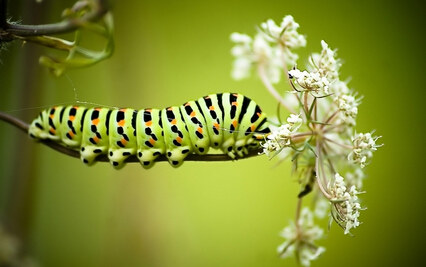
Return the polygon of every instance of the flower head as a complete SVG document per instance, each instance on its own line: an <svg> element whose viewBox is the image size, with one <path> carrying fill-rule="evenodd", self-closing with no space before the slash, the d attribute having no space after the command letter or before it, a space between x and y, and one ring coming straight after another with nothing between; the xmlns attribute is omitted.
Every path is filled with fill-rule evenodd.
<svg viewBox="0 0 426 267"><path fill-rule="evenodd" d="M290 256L294 253L299 257L298 260L304 266L310 266L310 261L317 259L325 250L326 248L315 245L315 241L323 237L323 230L313 223L313 217L312 213L308 208L304 208L296 225L292 222L290 225L283 229L280 234L285 240L277 249L277 251L283 259Z"/></svg>
<svg viewBox="0 0 426 267"><path fill-rule="evenodd" d="M372 133L360 133L355 135L352 139L353 149L348 156L348 159L354 163L359 164L361 168L364 168L365 166L372 157L375 150L379 147L383 145L377 145L376 142L380 137L376 137L372 136Z"/></svg>
<svg viewBox="0 0 426 267"><path fill-rule="evenodd" d="M298 115L291 114L287 119L288 124L284 124L274 129L272 127L271 132L267 137L265 143L262 143L263 151L264 154L271 158L280 152L287 147L291 147L291 140L292 136L299 128L302 124L302 120L299 113Z"/></svg>
<svg viewBox="0 0 426 267"><path fill-rule="evenodd" d="M334 101L337 105L340 111L339 116L340 114L340 119L346 124L350 126L355 126L356 122L356 117L358 113L358 107L361 101L354 96L355 95L343 94L342 94L335 96Z"/></svg>
<svg viewBox="0 0 426 267"><path fill-rule="evenodd" d="M360 213L361 207L357 195L361 193L357 191L356 186L351 186L349 190L347 188L343 177L336 172L334 182L329 188L330 194L332 196L331 200L332 204L332 215L335 221L341 226L345 229L345 234L348 234L352 228L356 228L360 224L358 220Z"/></svg>
<svg viewBox="0 0 426 267"><path fill-rule="evenodd" d="M278 54L279 53L278 48L272 46L265 40L264 36L259 34L253 39L248 35L237 33L231 34L231 39L235 44L231 51L232 55L235 57L232 74L232 77L237 80L243 79L249 77L253 66L261 64L264 66L267 75L272 83L276 83L280 80L281 70L281 63Z"/></svg>
<svg viewBox="0 0 426 267"><path fill-rule="evenodd" d="M329 92L329 85L330 83L328 79L324 77L321 77L320 73L317 71L311 72L305 71L301 71L298 69L293 69L288 72L290 77L295 79L296 83L306 91L312 91L318 93L320 92L324 94L328 94Z"/></svg>
<svg viewBox="0 0 426 267"><path fill-rule="evenodd" d="M269 19L265 22L261 24L261 30L266 36L270 42L280 42L284 46L290 48L298 48L306 46L306 38L302 35L297 32L298 27L299 29L299 24L295 22L293 17L290 15L286 15L279 26L271 19Z"/></svg>
<svg viewBox="0 0 426 267"><path fill-rule="evenodd" d="M332 81L338 79L339 75L339 70L341 65L340 60L336 58L337 54L335 50L331 50L328 45L323 39L321 42L322 50L319 59L316 63L318 67L318 69L321 73L321 76L326 77L330 80Z"/></svg>

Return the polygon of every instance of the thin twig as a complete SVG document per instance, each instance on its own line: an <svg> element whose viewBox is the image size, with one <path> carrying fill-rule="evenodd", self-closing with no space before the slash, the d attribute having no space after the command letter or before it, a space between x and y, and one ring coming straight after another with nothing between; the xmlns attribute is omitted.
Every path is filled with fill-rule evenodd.
<svg viewBox="0 0 426 267"><path fill-rule="evenodd" d="M228 155L224 154L209 154L203 155L193 154L189 154L185 159L185 161L233 161ZM57 143L47 139L45 140L38 140L43 144L48 146L51 148L69 156L77 158L80 158L80 152L76 150L69 148L63 146ZM8 114L4 113L0 111L0 120L4 121L16 127L26 133L28 134L29 124L19 119ZM261 150L252 150L241 159L258 156ZM103 162L109 162L107 155L101 155L95 160ZM136 156L131 156L125 160L127 162L140 162ZM154 161L169 161L165 155L161 155Z"/></svg>

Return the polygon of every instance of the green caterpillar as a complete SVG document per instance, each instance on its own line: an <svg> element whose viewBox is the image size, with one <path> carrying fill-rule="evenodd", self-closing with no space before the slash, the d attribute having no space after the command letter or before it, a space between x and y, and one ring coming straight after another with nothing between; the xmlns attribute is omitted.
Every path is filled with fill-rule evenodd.
<svg viewBox="0 0 426 267"><path fill-rule="evenodd" d="M240 94L232 93L221 93L206 96L194 101L190 101L180 106L174 106L163 109L144 109L140 110L128 109L90 108L75 106L58 106L42 111L38 117L31 123L29 130L30 137L37 139L49 139L69 148L80 151L81 160L86 164L90 165L94 163L98 155L107 154L112 165L118 169L124 166L125 159L132 155L136 155L144 168L152 167L156 158L165 154L170 164L174 167L180 166L185 158L190 152L202 155L208 153L210 147L218 149L231 158L242 157L248 153L248 149L259 147L265 135L270 132L266 116L254 101Z"/></svg>

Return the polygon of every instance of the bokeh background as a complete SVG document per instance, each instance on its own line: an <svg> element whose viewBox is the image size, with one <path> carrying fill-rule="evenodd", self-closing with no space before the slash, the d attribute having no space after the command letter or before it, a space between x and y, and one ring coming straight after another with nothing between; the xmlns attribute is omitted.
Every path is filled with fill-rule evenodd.
<svg viewBox="0 0 426 267"><path fill-rule="evenodd" d="M62 103L73 103L76 91L80 100L111 106L142 108L175 105L213 92L234 91L250 96L269 114L274 114L276 104L257 78L236 82L231 79L230 33L236 31L254 34L256 25L269 18L277 20L290 13L301 26L300 32L308 36L308 48L299 50L301 57L306 59L308 52L320 51L320 40L325 39L344 61L342 77L353 77L350 85L364 96L358 119L358 130L364 132L375 128L385 146L377 152L368 168L363 204L369 208L361 214L362 225L354 231L355 237L346 236L335 224L320 243L328 249L312 266L420 266L425 263L425 166L424 71L425 49L424 24L424 8L420 1L184 1L115 1L114 8L116 49L113 57L89 68L69 71L66 76L56 78L38 64L38 57L46 51L32 44L12 43L0 55L0 109L29 122L37 115L41 107ZM294 216L298 187L290 173L290 163L277 166L262 156L234 162L208 163L186 162L177 170L162 162L147 172L137 164L129 164L118 172L104 162L89 168L76 159L68 157L30 140L26 135L9 125L0 122L0 216L5 227L21 240L24 253L32 256L42 266L296 266L294 258L280 260L275 249L283 240L277 234ZM33 1L11 1L10 16L27 24L59 21L61 11L75 1L44 1L40 3ZM90 45L100 46L102 41L89 37Z"/></svg>

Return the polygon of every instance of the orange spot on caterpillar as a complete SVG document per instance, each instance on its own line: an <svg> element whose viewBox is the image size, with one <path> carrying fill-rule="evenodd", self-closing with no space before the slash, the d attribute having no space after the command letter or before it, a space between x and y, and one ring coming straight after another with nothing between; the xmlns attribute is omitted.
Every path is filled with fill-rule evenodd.
<svg viewBox="0 0 426 267"><path fill-rule="evenodd" d="M94 125L98 125L100 121L100 119L98 118L94 119L92 121L93 126Z"/></svg>
<svg viewBox="0 0 426 267"><path fill-rule="evenodd" d="M152 138L151 137L149 141L153 146L155 144L155 140Z"/></svg>
<svg viewBox="0 0 426 267"><path fill-rule="evenodd" d="M238 104L239 103L235 102L230 103L234 106L238 106Z"/></svg>
<svg viewBox="0 0 426 267"><path fill-rule="evenodd" d="M74 136L74 133L71 131L68 132L68 133L71 138L75 137Z"/></svg>
<svg viewBox="0 0 426 267"><path fill-rule="evenodd" d="M232 123L232 125L236 128L238 123L237 120L234 120Z"/></svg>
<svg viewBox="0 0 426 267"><path fill-rule="evenodd" d="M51 132L49 133L56 134L56 130L52 128L51 127L49 131Z"/></svg>
<svg viewBox="0 0 426 267"><path fill-rule="evenodd" d="M174 108L170 107L166 109L169 111L172 111L173 109Z"/></svg>
<svg viewBox="0 0 426 267"><path fill-rule="evenodd" d="M211 99L209 98L211 97L208 96L204 97L204 99Z"/></svg>
<svg viewBox="0 0 426 267"><path fill-rule="evenodd" d="M200 127L199 126L197 130L201 135L203 133L203 129Z"/></svg>
<svg viewBox="0 0 426 267"><path fill-rule="evenodd" d="M148 121L144 124L148 127L150 127L152 125L152 121Z"/></svg>
<svg viewBox="0 0 426 267"><path fill-rule="evenodd" d="M236 97L239 95L236 93L231 94Z"/></svg>
<svg viewBox="0 0 426 267"><path fill-rule="evenodd" d="M69 120L72 121L74 121L75 117L76 116L69 116Z"/></svg>
<svg viewBox="0 0 426 267"><path fill-rule="evenodd" d="M256 115L260 117L261 115L261 113L260 112L255 113L258 114Z"/></svg>
<svg viewBox="0 0 426 267"><path fill-rule="evenodd" d="M100 108L94 108L94 110L99 111L102 109Z"/></svg>
<svg viewBox="0 0 426 267"><path fill-rule="evenodd" d="M125 120L120 120L118 123L119 126L123 127L125 123Z"/></svg>
<svg viewBox="0 0 426 267"><path fill-rule="evenodd" d="M128 109L125 108L123 108L118 111L122 111L124 112Z"/></svg>
<svg viewBox="0 0 426 267"><path fill-rule="evenodd" d="M172 125L176 125L177 123L176 119L173 119L171 122Z"/></svg>
<svg viewBox="0 0 426 267"><path fill-rule="evenodd" d="M178 136L176 139L177 142L181 144L182 142L182 138Z"/></svg>
<svg viewBox="0 0 426 267"><path fill-rule="evenodd" d="M185 106L189 106L191 104L188 102L183 105Z"/></svg>
<svg viewBox="0 0 426 267"><path fill-rule="evenodd" d="M50 114L49 116L52 120L54 118L54 114Z"/></svg>
<svg viewBox="0 0 426 267"><path fill-rule="evenodd" d="M190 115L191 117L195 117L196 115L195 111L192 111Z"/></svg>
<svg viewBox="0 0 426 267"><path fill-rule="evenodd" d="M152 109L145 109L145 111L151 113L152 111Z"/></svg>
<svg viewBox="0 0 426 267"><path fill-rule="evenodd" d="M251 131L254 132L255 128L256 128L254 124L253 123L250 127Z"/></svg>
<svg viewBox="0 0 426 267"><path fill-rule="evenodd" d="M220 127L221 126L217 123L214 123L213 125L218 131Z"/></svg>
<svg viewBox="0 0 426 267"><path fill-rule="evenodd" d="M99 142L99 138L96 136L95 136L92 138L95 143L98 143Z"/></svg>
<svg viewBox="0 0 426 267"><path fill-rule="evenodd" d="M210 110L214 110L214 106L210 106L209 109Z"/></svg>
<svg viewBox="0 0 426 267"><path fill-rule="evenodd" d="M127 140L123 138L119 141L124 145L122 146L126 146L127 142Z"/></svg>

